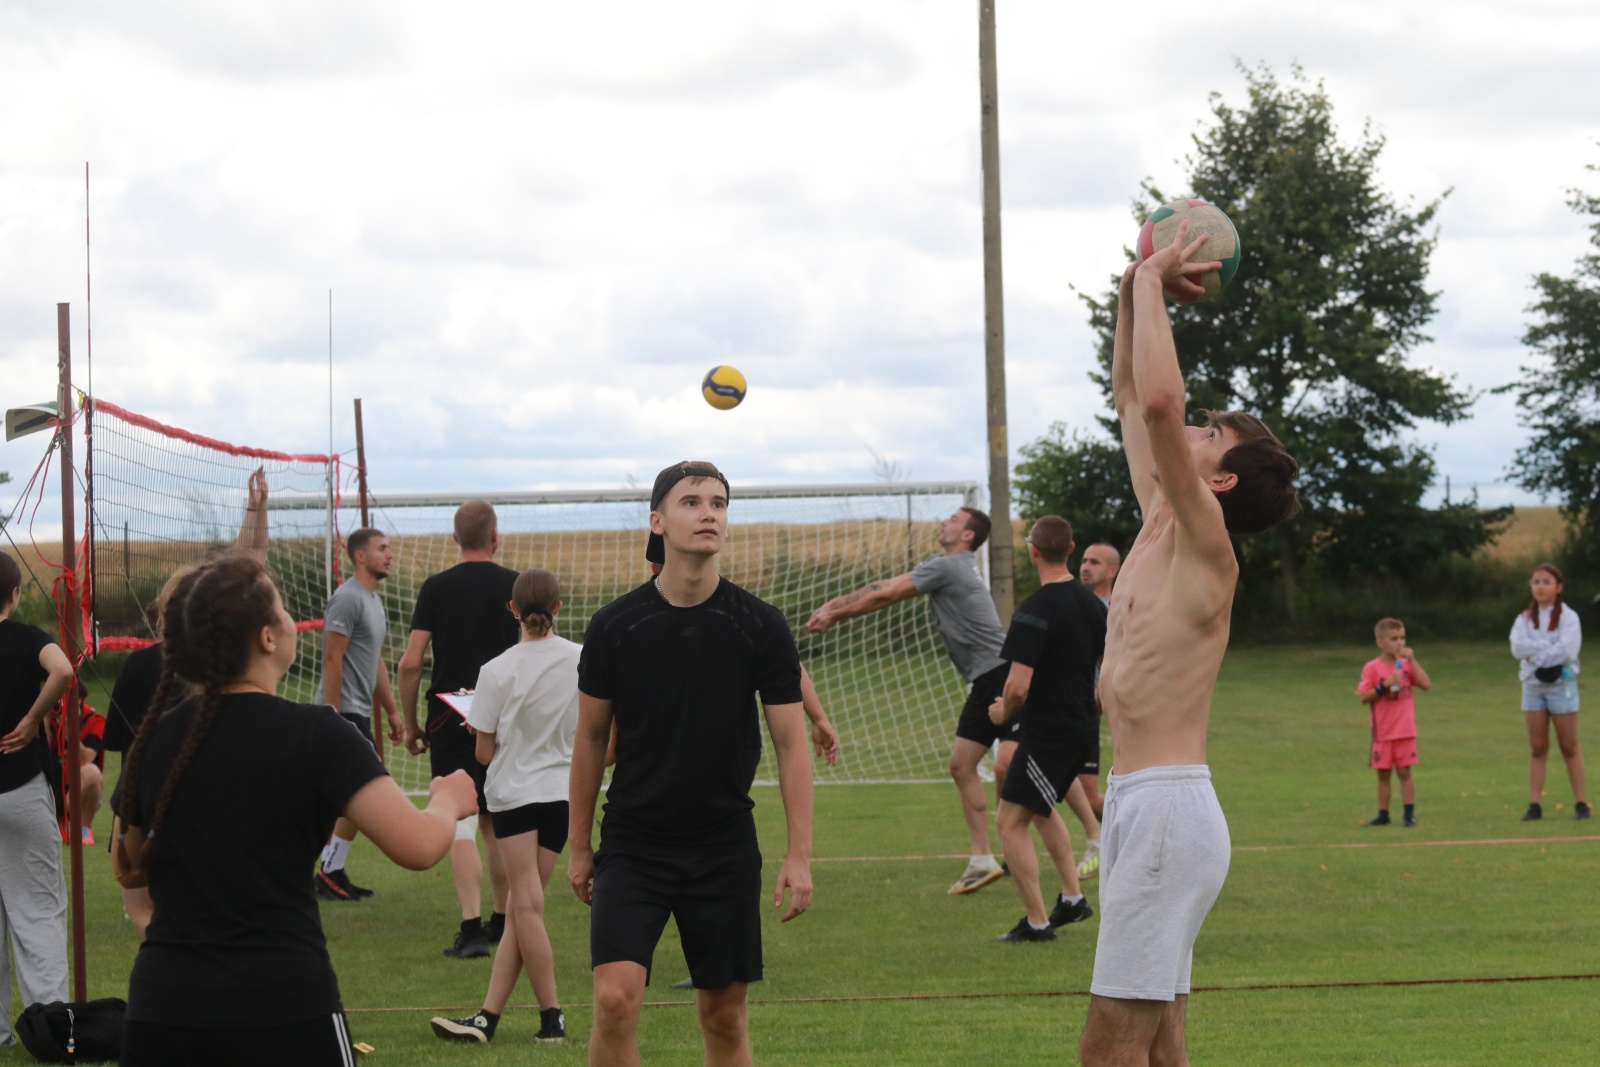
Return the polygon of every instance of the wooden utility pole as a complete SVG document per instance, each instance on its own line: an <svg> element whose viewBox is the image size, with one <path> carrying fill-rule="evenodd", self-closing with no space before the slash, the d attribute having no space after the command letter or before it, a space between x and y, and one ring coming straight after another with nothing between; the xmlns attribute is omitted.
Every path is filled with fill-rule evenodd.
<svg viewBox="0 0 1600 1067"><path fill-rule="evenodd" d="M993 521L989 552L991 592L1002 626L1008 626L1014 605L1014 548L1010 512L1001 241L1001 203L999 169L998 118L994 0L979 0L980 28L981 138L986 384L988 433L990 514Z"/></svg>
<svg viewBox="0 0 1600 1067"><path fill-rule="evenodd" d="M360 398L354 398L354 411L357 459L358 495L362 527L370 526L367 474L364 447L364 437L362 413L362 402Z"/></svg>
<svg viewBox="0 0 1600 1067"><path fill-rule="evenodd" d="M75 669L78 663L81 647L77 628L81 625L81 594L77 581L72 430L72 389L70 336L70 304L57 303L58 346L58 437L61 477L62 567L66 580L61 582L57 605L62 649ZM81 774L81 697L79 683L75 676L65 695L67 800L70 868L70 917L73 963L73 993L75 1001L87 1001L82 838Z"/></svg>

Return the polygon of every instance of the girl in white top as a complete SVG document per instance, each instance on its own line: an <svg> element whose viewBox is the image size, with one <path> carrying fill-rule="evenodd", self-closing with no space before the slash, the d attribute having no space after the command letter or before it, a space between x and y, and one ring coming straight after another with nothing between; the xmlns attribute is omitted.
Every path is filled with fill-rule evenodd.
<svg viewBox="0 0 1600 1067"><path fill-rule="evenodd" d="M1577 738L1578 691L1577 686L1582 631L1577 614L1562 603L1563 575L1553 564L1545 563L1536 567L1530 580L1532 598L1526 610L1519 614L1510 632L1511 653L1519 660L1523 710L1530 741L1529 782L1531 799L1522 821L1542 819L1542 798L1549 745L1549 727L1553 723L1575 798L1575 817L1588 820L1592 814L1586 798L1585 772Z"/></svg>
<svg viewBox="0 0 1600 1067"><path fill-rule="evenodd" d="M566 1034L557 995L551 945L544 923L545 889L567 837L569 774L577 722L579 645L554 634L554 621L562 607L556 576L544 569L529 569L518 576L508 608L521 622L521 642L482 666L466 723L476 732L476 758L488 766L484 793L510 884L505 929L495 960L483 1007L477 1015L461 1019L433 1018L432 1027L440 1038L484 1043L492 1038L502 1012L524 967L540 1007L539 1041L560 1041Z"/></svg>

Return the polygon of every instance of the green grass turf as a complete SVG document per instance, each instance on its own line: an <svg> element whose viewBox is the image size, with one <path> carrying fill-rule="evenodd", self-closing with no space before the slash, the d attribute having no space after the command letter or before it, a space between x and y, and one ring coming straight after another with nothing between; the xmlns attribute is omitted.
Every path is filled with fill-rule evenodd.
<svg viewBox="0 0 1600 1067"><path fill-rule="evenodd" d="M1352 691L1369 647L1249 648L1231 652L1216 694L1210 759L1236 847L1230 878L1198 944L1189 1031L1196 1064L1590 1064L1596 1061L1595 979L1508 982L1505 978L1595 974L1600 918L1590 888L1600 854L1600 828L1571 819L1570 793L1557 758L1542 823L1524 824L1526 747L1512 660L1498 642L1418 648L1436 688L1419 696L1418 830L1362 828L1374 807L1374 774L1366 768L1367 717ZM752 989L751 1029L757 1062L771 1064L917 1064L1075 1062L1098 919L1066 930L1054 945L1001 945L990 940L1021 914L1009 882L957 899L944 892L960 871L965 835L949 785L828 786L817 793L815 908L787 927L770 918L765 940L768 979ZM356 1038L378 1048L368 1064L583 1063L590 1024L586 912L556 875L548 919L572 1038L562 1047L535 1046L533 1012L513 1007L491 1047L467 1048L437 1042L426 1023L439 1010L465 1014L481 1002L489 961L450 961L438 954L454 933L454 901L447 867L420 874L399 871L361 842L350 863L354 877L380 891L370 902L323 906L324 922ZM665 988L685 973L675 934L669 927L641 1023L643 1060L653 1064L699 1064L701 1049L691 997ZM136 944L121 914L103 850L88 851L90 996L121 994ZM758 819L773 873L784 838L776 789L757 790ZM18 1049L0 1050L0 1065L32 1061ZM512 1005L532 1004L524 983Z"/></svg>

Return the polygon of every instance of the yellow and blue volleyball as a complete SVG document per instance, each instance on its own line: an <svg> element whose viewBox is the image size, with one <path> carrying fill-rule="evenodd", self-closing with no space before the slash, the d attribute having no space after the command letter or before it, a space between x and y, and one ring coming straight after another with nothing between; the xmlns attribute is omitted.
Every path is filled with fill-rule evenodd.
<svg viewBox="0 0 1600 1067"><path fill-rule="evenodd" d="M720 410L730 410L740 404L745 397L747 389L746 381L742 373L733 367L722 364L713 368L705 375L702 385L702 393L707 403Z"/></svg>
<svg viewBox="0 0 1600 1067"><path fill-rule="evenodd" d="M1213 299L1231 282L1239 266L1241 255L1241 243L1236 229L1230 219L1216 206L1200 199L1184 199L1170 202L1159 207L1144 223L1138 236L1137 253L1140 262L1172 242L1182 221L1189 221L1187 236L1191 241L1203 232L1211 235L1194 256L1199 260L1218 260L1222 268L1192 277L1205 289L1203 295L1193 296L1166 289L1168 296L1178 303L1193 303Z"/></svg>

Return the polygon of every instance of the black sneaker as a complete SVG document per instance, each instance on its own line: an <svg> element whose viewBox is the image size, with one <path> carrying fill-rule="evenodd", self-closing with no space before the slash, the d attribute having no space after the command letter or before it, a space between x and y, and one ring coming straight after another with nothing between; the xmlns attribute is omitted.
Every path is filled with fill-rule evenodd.
<svg viewBox="0 0 1600 1067"><path fill-rule="evenodd" d="M1403 826L1406 828L1417 828L1418 824L1414 815L1405 815L1403 818Z"/></svg>
<svg viewBox="0 0 1600 1067"><path fill-rule="evenodd" d="M483 927L486 935L490 942L497 945L503 938L505 917L500 913L494 913L489 921Z"/></svg>
<svg viewBox="0 0 1600 1067"><path fill-rule="evenodd" d="M1070 903L1058 896L1056 904L1049 917L1050 926L1054 928L1069 924L1083 921L1093 916L1094 912L1086 898L1074 903Z"/></svg>
<svg viewBox="0 0 1600 1067"><path fill-rule="evenodd" d="M1592 816L1592 811L1590 806L1587 802L1579 801L1575 803L1575 818L1579 820L1589 820Z"/></svg>
<svg viewBox="0 0 1600 1067"><path fill-rule="evenodd" d="M498 1020L491 1020L485 1013L481 1012L473 1016L457 1019L436 1016L429 1021L436 1036L447 1041L486 1043L492 1040Z"/></svg>
<svg viewBox="0 0 1600 1067"><path fill-rule="evenodd" d="M349 880L333 877L337 875L342 875L343 871L337 871L332 874L319 870L314 875L314 888L317 895L325 899L340 901L353 901L359 899L345 884Z"/></svg>
<svg viewBox="0 0 1600 1067"><path fill-rule="evenodd" d="M540 1029L535 1036L536 1041L548 1043L564 1041L566 1034L564 1022L564 1015L560 1006L540 1010Z"/></svg>
<svg viewBox="0 0 1600 1067"><path fill-rule="evenodd" d="M1056 935L1054 929L1048 926L1042 930L1036 930L1030 924L1025 915L1015 927L1005 933L996 936L994 940L1002 942L1048 942L1056 940Z"/></svg>
<svg viewBox="0 0 1600 1067"><path fill-rule="evenodd" d="M1526 811L1521 817L1520 821L1527 822L1534 821L1538 821L1542 819L1542 806L1538 803L1530 803Z"/></svg>
<svg viewBox="0 0 1600 1067"><path fill-rule="evenodd" d="M373 896L375 891L355 885L351 882L346 871L342 868L330 872L325 870L319 871L319 878L329 883L335 888L346 894L348 899L358 900Z"/></svg>
<svg viewBox="0 0 1600 1067"><path fill-rule="evenodd" d="M492 943L483 927L470 931L460 930L450 946L441 951L446 958L463 959L472 959L492 956Z"/></svg>
<svg viewBox="0 0 1600 1067"><path fill-rule="evenodd" d="M1386 826L1391 825L1391 820L1387 813L1382 813L1377 817L1363 824L1368 827L1377 826Z"/></svg>

